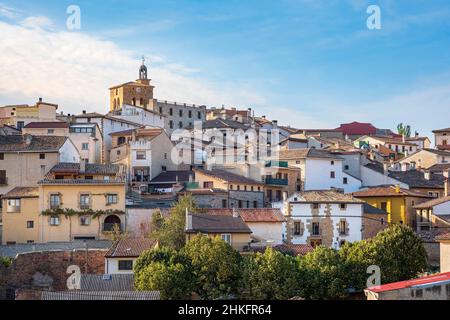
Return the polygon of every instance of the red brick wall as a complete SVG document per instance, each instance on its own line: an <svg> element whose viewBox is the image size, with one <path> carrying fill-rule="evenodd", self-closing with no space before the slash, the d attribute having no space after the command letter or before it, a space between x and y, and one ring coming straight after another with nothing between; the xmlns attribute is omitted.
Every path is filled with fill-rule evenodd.
<svg viewBox="0 0 450 320"><path fill-rule="evenodd" d="M31 288L36 289L33 285L33 277L36 273L40 273L45 276L50 277L53 281L52 286L46 289L57 290L63 290L67 289L66 282L69 276L66 272L68 266L73 265L78 265L82 273L85 273L86 259L86 251L80 250L78 251L57 251L37 252L18 255L6 272L7 285L17 288ZM104 258L106 250L89 250L87 258L87 273L92 274L103 274L105 269Z"/></svg>

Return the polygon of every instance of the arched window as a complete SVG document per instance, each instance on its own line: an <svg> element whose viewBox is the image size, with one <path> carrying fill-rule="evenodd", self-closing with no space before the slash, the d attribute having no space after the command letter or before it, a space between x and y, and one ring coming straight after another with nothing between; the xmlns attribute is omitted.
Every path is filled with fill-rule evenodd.
<svg viewBox="0 0 450 320"><path fill-rule="evenodd" d="M115 215L109 215L109 216L105 218L103 225L103 231L114 231L115 228L117 228L120 230L122 230L121 225L121 221L119 217Z"/></svg>

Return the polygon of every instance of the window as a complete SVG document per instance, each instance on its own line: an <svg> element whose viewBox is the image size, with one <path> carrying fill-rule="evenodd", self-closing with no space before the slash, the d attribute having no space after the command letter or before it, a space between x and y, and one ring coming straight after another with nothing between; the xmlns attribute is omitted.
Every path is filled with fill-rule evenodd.
<svg viewBox="0 0 450 320"><path fill-rule="evenodd" d="M183 111L181 108L179 111L179 116L182 117L183 115Z"/></svg>
<svg viewBox="0 0 450 320"><path fill-rule="evenodd" d="M192 118L192 112L190 109L188 112L188 117L191 118Z"/></svg>
<svg viewBox="0 0 450 320"><path fill-rule="evenodd" d="M80 197L80 201L79 206L80 204L80 209L89 209L90 207L90 195L88 194L81 194Z"/></svg>
<svg viewBox="0 0 450 320"><path fill-rule="evenodd" d="M231 245L231 234L221 234L221 239Z"/></svg>
<svg viewBox="0 0 450 320"><path fill-rule="evenodd" d="M118 195L116 194L108 194L107 197L107 204L117 204L118 202Z"/></svg>
<svg viewBox="0 0 450 320"><path fill-rule="evenodd" d="M16 213L20 212L21 206L21 200L19 199L8 199L7 202L7 212L10 213Z"/></svg>
<svg viewBox="0 0 450 320"><path fill-rule="evenodd" d="M34 240L27 240L28 245L29 244L33 244L34 242Z"/></svg>
<svg viewBox="0 0 450 320"><path fill-rule="evenodd" d="M59 216L51 216L50 219L50 225L53 226L58 226L60 225L60 221Z"/></svg>
<svg viewBox="0 0 450 320"><path fill-rule="evenodd" d="M333 179L335 178L335 171L331 171L330 174L330 178Z"/></svg>
<svg viewBox="0 0 450 320"><path fill-rule="evenodd" d="M50 197L50 206L52 209L59 208L59 207L61 203L61 199L59 194L51 194Z"/></svg>
<svg viewBox="0 0 450 320"><path fill-rule="evenodd" d="M83 226L89 226L91 222L91 217L89 216L80 216L80 225Z"/></svg>
<svg viewBox="0 0 450 320"><path fill-rule="evenodd" d="M313 209L319 209L320 206L319 203L313 203Z"/></svg>
<svg viewBox="0 0 450 320"><path fill-rule="evenodd" d="M343 179L343 184L348 184L348 179L349 178L345 177Z"/></svg>
<svg viewBox="0 0 450 320"><path fill-rule="evenodd" d="M334 165L336 163L333 161L331 161L331 165Z"/></svg>
<svg viewBox="0 0 450 320"><path fill-rule="evenodd" d="M227 208L227 200L226 199L222 199L222 208Z"/></svg>
<svg viewBox="0 0 450 320"><path fill-rule="evenodd" d="M312 225L312 235L315 236L319 236L320 234L320 230L319 223L317 222L313 222Z"/></svg>
<svg viewBox="0 0 450 320"><path fill-rule="evenodd" d="M34 227L34 221L27 221L26 226L27 224L27 229L33 229Z"/></svg>
<svg viewBox="0 0 450 320"><path fill-rule="evenodd" d="M201 112L198 112L197 116L198 114L198 119L201 119Z"/></svg>
<svg viewBox="0 0 450 320"><path fill-rule="evenodd" d="M339 206L341 210L346 210L347 206L345 203L341 203Z"/></svg>
<svg viewBox="0 0 450 320"><path fill-rule="evenodd" d="M300 221L296 221L295 223L294 221L294 236L298 236L302 234L301 229L301 223Z"/></svg>
<svg viewBox="0 0 450 320"><path fill-rule="evenodd" d="M242 208L243 206L242 200L238 200L238 208Z"/></svg>
<svg viewBox="0 0 450 320"><path fill-rule="evenodd" d="M181 120L179 123L179 128L183 128L183 123Z"/></svg>
<svg viewBox="0 0 450 320"><path fill-rule="evenodd" d="M339 223L339 234L342 235L346 235L347 233L347 224L345 220L341 220Z"/></svg>
<svg viewBox="0 0 450 320"><path fill-rule="evenodd" d="M254 200L256 201L253 201L253 206L254 208L258 208L258 201Z"/></svg>
<svg viewBox="0 0 450 320"><path fill-rule="evenodd" d="M39 153L39 159L43 160L44 158L45 160L45 153L41 153L40 155Z"/></svg>
<svg viewBox="0 0 450 320"><path fill-rule="evenodd" d="M89 144L87 143L82 143L82 150L88 150L89 148Z"/></svg>
<svg viewBox="0 0 450 320"><path fill-rule="evenodd" d="M136 151L136 159L139 160L145 160L146 158L146 152L144 151Z"/></svg>
<svg viewBox="0 0 450 320"><path fill-rule="evenodd" d="M381 202L380 206L381 204L381 209L385 211L387 211L387 202Z"/></svg>
<svg viewBox="0 0 450 320"><path fill-rule="evenodd" d="M169 124L170 129L173 129L173 121L171 120L170 119Z"/></svg>
<svg viewBox="0 0 450 320"><path fill-rule="evenodd" d="M349 165L345 165L344 168L344 170L349 170Z"/></svg>
<svg viewBox="0 0 450 320"><path fill-rule="evenodd" d="M0 160L4 160L4 153L0 153Z"/></svg>
<svg viewBox="0 0 450 320"><path fill-rule="evenodd" d="M248 199L246 202L246 207L249 208L250 208L250 202Z"/></svg>
<svg viewBox="0 0 450 320"><path fill-rule="evenodd" d="M240 185L237 185L237 189L239 192L240 189Z"/></svg>
<svg viewBox="0 0 450 320"><path fill-rule="evenodd" d="M118 263L118 270L121 271L132 271L133 269L133 261L131 260L119 260Z"/></svg>
<svg viewBox="0 0 450 320"><path fill-rule="evenodd" d="M172 116L173 116L173 110L171 107L169 110L169 115Z"/></svg>
<svg viewBox="0 0 450 320"><path fill-rule="evenodd" d="M47 132L47 134L54 134L54 129L48 129Z"/></svg>

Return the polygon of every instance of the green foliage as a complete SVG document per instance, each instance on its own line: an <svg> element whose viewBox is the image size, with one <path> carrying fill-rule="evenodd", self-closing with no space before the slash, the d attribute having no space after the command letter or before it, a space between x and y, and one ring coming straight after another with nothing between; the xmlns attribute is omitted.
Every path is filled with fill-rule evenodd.
<svg viewBox="0 0 450 320"><path fill-rule="evenodd" d="M347 294L346 290L348 281L343 261L337 250L320 246L300 259L299 262L299 276L300 296L306 299L333 299L344 298Z"/></svg>
<svg viewBox="0 0 450 320"><path fill-rule="evenodd" d="M204 299L214 299L227 298L236 294L240 276L241 255L227 243L218 237L212 239L208 237L197 235L187 243L183 250L187 257L191 259L193 270L196 280L196 292Z"/></svg>
<svg viewBox="0 0 450 320"><path fill-rule="evenodd" d="M149 290L155 290L160 291L161 299L170 299L177 300L189 298L194 289L194 279L190 262L183 254L169 248L160 248L156 249L145 251L137 260L134 268L135 275L135 288L140 291Z"/></svg>
<svg viewBox="0 0 450 320"><path fill-rule="evenodd" d="M267 248L263 254L259 253L243 257L243 261L241 269L242 277L240 285L239 296L242 299L257 300L282 300L291 298L298 293L299 270L296 259L290 256L284 254L271 248Z"/></svg>
<svg viewBox="0 0 450 320"><path fill-rule="evenodd" d="M350 244L346 244L340 251L341 258L345 261L345 267L348 273L352 275L348 285L360 290L366 288L366 281L368 276L366 272L368 266L373 265L379 266L381 271L381 283L389 283L411 279L428 269L428 261L426 252L421 240L410 227L402 225L394 224L381 232L375 237L371 239Z"/></svg>
<svg viewBox="0 0 450 320"><path fill-rule="evenodd" d="M111 210L113 209L105 210L95 210L95 211L90 209L86 210L81 210L81 211L68 208L58 208L56 209L48 209L41 212L41 215L46 216L61 216L61 215L66 217L77 216L88 216L88 215L95 219L103 215L121 215L125 214L125 212L121 210Z"/></svg>
<svg viewBox="0 0 450 320"><path fill-rule="evenodd" d="M405 125L402 123L401 123L397 125L397 130L398 134L403 135L405 135L405 137L410 137L411 135L411 129L410 125Z"/></svg>
<svg viewBox="0 0 450 320"><path fill-rule="evenodd" d="M161 246L167 246L179 250L184 246L186 241L185 228L185 222L186 208L190 213L199 211L193 200L191 195L185 195L179 199L177 203L171 208L169 216L161 223L160 218L157 218L159 228L157 224L155 230L152 234L151 237L158 240Z"/></svg>
<svg viewBox="0 0 450 320"><path fill-rule="evenodd" d="M13 260L12 258L0 256L0 265L2 265L7 268L11 265Z"/></svg>

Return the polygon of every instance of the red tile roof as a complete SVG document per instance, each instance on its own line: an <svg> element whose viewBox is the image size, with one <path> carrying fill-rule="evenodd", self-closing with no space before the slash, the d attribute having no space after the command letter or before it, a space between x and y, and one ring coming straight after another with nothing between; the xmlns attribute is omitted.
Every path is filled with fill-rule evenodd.
<svg viewBox="0 0 450 320"><path fill-rule="evenodd" d="M32 122L26 125L24 128L28 129L29 128L69 128L69 123L65 122L60 122L54 121L56 122Z"/></svg>
<svg viewBox="0 0 450 320"><path fill-rule="evenodd" d="M371 287L366 289L376 293L388 291L398 290L406 288L409 288L417 286L430 284L442 282L446 281L450 281L450 272L445 273L437 274L415 279L392 283Z"/></svg>
<svg viewBox="0 0 450 320"><path fill-rule="evenodd" d="M341 124L341 126L336 130L341 130L344 134L351 135L374 135L377 133L377 129L372 124L368 123L352 122L353 123Z"/></svg>
<svg viewBox="0 0 450 320"><path fill-rule="evenodd" d="M444 240L450 240L450 233L444 233L446 234L442 234L435 237L435 240L439 241Z"/></svg>
<svg viewBox="0 0 450 320"><path fill-rule="evenodd" d="M239 215L246 223L249 222L284 222L285 218L284 217L279 209L267 208L261 208L257 209L235 209ZM228 216L233 216L233 209L208 209L206 213L210 215L219 216L225 215Z"/></svg>
<svg viewBox="0 0 450 320"><path fill-rule="evenodd" d="M366 190L355 192L353 194L354 197L382 197L405 196L409 196L425 198L431 198L433 197L416 192L411 191L406 189L400 188L398 193L395 186L383 186L381 187L373 187Z"/></svg>

